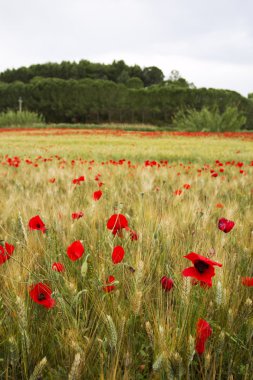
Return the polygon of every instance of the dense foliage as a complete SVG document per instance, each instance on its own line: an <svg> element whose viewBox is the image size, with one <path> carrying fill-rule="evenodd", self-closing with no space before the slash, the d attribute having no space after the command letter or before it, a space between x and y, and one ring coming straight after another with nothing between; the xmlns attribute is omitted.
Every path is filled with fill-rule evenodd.
<svg viewBox="0 0 253 380"><path fill-rule="evenodd" d="M23 67L18 69L8 70L0 74L0 113L9 109L17 110L19 97L22 97L24 109L35 112L44 116L47 122L96 123L106 122L147 123L161 125L171 125L173 118L179 110L194 109L200 111L203 107L212 108L216 106L219 112L223 113L227 107L235 107L246 117L243 128L253 129L253 103L251 98L246 98L233 91L202 88L198 89L179 76L177 71L173 71L170 79L165 81L162 71L155 66L142 69L138 66L128 66L122 61L114 61L112 65L93 64L88 61L81 61L77 63L63 62L59 64L50 63L42 65L34 65L27 68Z"/></svg>
<svg viewBox="0 0 253 380"><path fill-rule="evenodd" d="M182 110L178 112L173 120L173 124L178 130L197 131L219 132L232 131L236 131L243 127L246 122L246 117L239 113L236 107L227 107L223 113L220 113L217 107L211 110L205 107L198 111L194 109L183 112Z"/></svg>
<svg viewBox="0 0 253 380"><path fill-rule="evenodd" d="M21 112L7 111L8 112L4 112L0 113L0 127L6 127L16 125L22 126L31 125L40 125L44 123L43 117L39 115L34 112L26 111Z"/></svg>
<svg viewBox="0 0 253 380"><path fill-rule="evenodd" d="M142 68L138 65L130 66L126 65L123 60L115 61L111 64L92 63L87 60L81 60L80 63L64 61L60 64L56 63L51 63L31 65L30 67L21 67L17 69L9 69L2 73L0 73L0 81L10 83L18 80L27 83L32 79L36 77L69 79L74 79L78 80L87 78L95 80L99 79L102 80L109 80L114 82L128 84L133 79L138 79L142 86L150 86L150 85L162 83L164 79L164 74L160 69L154 66Z"/></svg>

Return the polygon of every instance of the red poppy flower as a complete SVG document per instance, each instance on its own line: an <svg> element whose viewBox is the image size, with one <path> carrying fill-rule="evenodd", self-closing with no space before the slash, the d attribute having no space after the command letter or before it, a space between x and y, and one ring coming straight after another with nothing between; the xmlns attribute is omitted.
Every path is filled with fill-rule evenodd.
<svg viewBox="0 0 253 380"><path fill-rule="evenodd" d="M119 263L123 260L125 253L124 248L120 246L115 246L117 247L114 247L112 255L112 260L114 264L118 264Z"/></svg>
<svg viewBox="0 0 253 380"><path fill-rule="evenodd" d="M128 222L126 218L123 214L113 214L109 219L107 223L107 228L113 231L111 232L115 235L120 233L122 229L128 227Z"/></svg>
<svg viewBox="0 0 253 380"><path fill-rule="evenodd" d="M51 183L53 183L57 180L54 178L50 178L49 181Z"/></svg>
<svg viewBox="0 0 253 380"><path fill-rule="evenodd" d="M228 220L224 218L220 218L222 219L219 219L218 224L218 228L222 231L226 233L230 232L233 228L235 224L233 221Z"/></svg>
<svg viewBox="0 0 253 380"><path fill-rule="evenodd" d="M30 230L41 230L44 234L46 231L45 224L44 224L39 215L37 215L33 217L29 220L29 226Z"/></svg>
<svg viewBox="0 0 253 380"><path fill-rule="evenodd" d="M223 204L219 203L217 203L216 206L218 208L223 208L225 206Z"/></svg>
<svg viewBox="0 0 253 380"><path fill-rule="evenodd" d="M95 176L94 180L95 178L95 181L99 181L101 176L101 174L99 173Z"/></svg>
<svg viewBox="0 0 253 380"><path fill-rule="evenodd" d="M195 348L198 354L201 355L205 350L205 344L207 339L211 336L212 332L212 330L208 322L203 319L199 319L197 323L196 334L196 341Z"/></svg>
<svg viewBox="0 0 253 380"><path fill-rule="evenodd" d="M54 271L61 272L65 271L65 268L63 264L59 262L56 262L52 264L52 268Z"/></svg>
<svg viewBox="0 0 253 380"><path fill-rule="evenodd" d="M52 290L46 285L42 283L38 283L35 285L33 285L29 293L33 301L47 308L51 308L55 306L55 301L52 297L51 299Z"/></svg>
<svg viewBox="0 0 253 380"><path fill-rule="evenodd" d="M108 285L114 283L115 279L115 277L111 275L107 278L106 282L106 286L103 287L103 291L107 293L108 293L114 290L115 289L115 285Z"/></svg>
<svg viewBox="0 0 253 380"><path fill-rule="evenodd" d="M168 291L169 291L173 288L174 284L173 280L172 279L165 276L163 276L160 281L161 284L163 289L167 292Z"/></svg>
<svg viewBox="0 0 253 380"><path fill-rule="evenodd" d="M128 231L131 239L133 241L135 240L136 241L138 240L138 236L137 232L128 227L125 227L125 230Z"/></svg>
<svg viewBox="0 0 253 380"><path fill-rule="evenodd" d="M81 210L80 212L72 213L72 218L73 220L78 219L82 217L83 217L84 214Z"/></svg>
<svg viewBox="0 0 253 380"><path fill-rule="evenodd" d="M188 190L189 189L191 188L191 185L189 184L184 184L183 187Z"/></svg>
<svg viewBox="0 0 253 380"><path fill-rule="evenodd" d="M242 277L242 284L245 286L249 287L253 286L253 277Z"/></svg>
<svg viewBox="0 0 253 380"><path fill-rule="evenodd" d="M194 266L184 269L182 273L184 277L192 277L199 281L203 282L201 283L205 283L209 286L212 286L212 278L215 274L214 266L218 266L220 267L223 265L219 263L211 260L195 253L191 251L188 255L184 256L186 258L192 261L192 262Z"/></svg>
<svg viewBox="0 0 253 380"><path fill-rule="evenodd" d="M174 193L176 195L181 195L182 194L182 190L181 189L177 189Z"/></svg>
<svg viewBox="0 0 253 380"><path fill-rule="evenodd" d="M72 180L72 183L75 184L80 185L81 183L81 182L85 181L85 177L83 176L79 176L81 177Z"/></svg>
<svg viewBox="0 0 253 380"><path fill-rule="evenodd" d="M211 176L213 177L217 177L218 175L218 173L214 172L214 174L213 172Z"/></svg>
<svg viewBox="0 0 253 380"><path fill-rule="evenodd" d="M76 241L69 245L67 249L67 254L69 258L73 261L75 261L82 257L82 254L83 256L85 250L81 242L82 241Z"/></svg>
<svg viewBox="0 0 253 380"><path fill-rule="evenodd" d="M93 198L96 202L97 201L101 198L102 194L103 194L101 190L97 190L99 191L95 191L93 194Z"/></svg>
<svg viewBox="0 0 253 380"><path fill-rule="evenodd" d="M2 265L4 263L8 260L9 260L15 248L13 245L9 244L6 242L4 246L0 245L0 265Z"/></svg>

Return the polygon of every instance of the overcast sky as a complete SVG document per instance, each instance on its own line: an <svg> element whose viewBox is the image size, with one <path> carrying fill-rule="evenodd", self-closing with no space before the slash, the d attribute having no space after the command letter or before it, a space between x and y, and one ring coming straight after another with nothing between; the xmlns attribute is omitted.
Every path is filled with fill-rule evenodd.
<svg viewBox="0 0 253 380"><path fill-rule="evenodd" d="M0 71L10 68L48 62L59 62L63 60L76 61L87 59L93 62L110 63L114 60L122 59L129 65L138 64L142 67L147 66L156 66L162 69L167 78L172 70L177 69L182 76L199 87L224 88L234 90L246 95L253 90L253 0L247 0L81 0L0 0Z"/></svg>

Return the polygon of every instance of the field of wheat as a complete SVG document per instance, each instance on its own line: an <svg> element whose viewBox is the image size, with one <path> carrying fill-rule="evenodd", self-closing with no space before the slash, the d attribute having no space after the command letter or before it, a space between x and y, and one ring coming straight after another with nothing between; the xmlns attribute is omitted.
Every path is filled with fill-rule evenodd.
<svg viewBox="0 0 253 380"><path fill-rule="evenodd" d="M145 133L82 132L36 131L12 131L0 132L0 379L44 379L48 380L109 379L139 380L146 379L252 379L253 367L253 227L252 208L253 188L252 137L243 134L198 136Z"/></svg>

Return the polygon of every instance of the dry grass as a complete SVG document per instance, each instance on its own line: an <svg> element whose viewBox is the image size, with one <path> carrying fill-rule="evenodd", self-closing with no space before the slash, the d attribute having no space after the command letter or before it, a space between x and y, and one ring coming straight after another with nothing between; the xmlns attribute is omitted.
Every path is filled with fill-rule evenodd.
<svg viewBox="0 0 253 380"><path fill-rule="evenodd" d="M253 370L252 357L253 329L252 288L242 287L241 276L253 276L252 231L252 167L250 163L252 142L233 139L172 137L154 138L103 136L30 136L2 133L0 144L0 161L6 163L6 154L23 158L18 168L5 164L0 165L0 238L16 246L12 258L0 267L1 284L0 331L1 378L8 379L88 379L251 379ZM183 256L192 251L207 256L214 253L213 259L223 264L223 268L217 268L212 287L208 290L192 284L180 274L190 264ZM55 308L48 310L30 300L28 286L43 281L51 286L56 303ZM108 219L114 212L121 212L127 217L129 224L139 235L138 241L131 241L126 231L123 238L114 235L105 227ZM194 351L197 318L205 318L214 331L207 343L205 352L201 357ZM78 261L71 262L66 254L66 247L75 240L83 240L86 255ZM27 225L30 218L38 213L48 228L47 234L28 230ZM217 220L222 216L235 221L235 228L226 235L217 228ZM114 265L110 257L115 245L123 245L126 254L122 263ZM167 294L161 289L160 278L165 275L174 279L174 289ZM116 290L107 294L101 290L109 274L116 277ZM98 188L94 176L101 173L103 197L95 203L91 195ZM145 168L143 161L148 159L168 159L170 164ZM61 261L67 269L63 274L51 270L54 261ZM105 160L124 158L132 160L132 164L116 165ZM79 186L72 185L72 179L84 174L86 181ZM71 213L82 210L85 217L72 222ZM81 276L81 265L88 254L88 268L85 276ZM220 173L215 160L224 162L224 173ZM218 178L211 177L210 168L219 172ZM184 190L179 197L173 193L178 189ZM242 168L235 166L238 161L245 162ZM188 191L182 187L185 183L192 185ZM225 165L225 161L233 161L235 165ZM29 156L33 164L24 163ZM48 182L51 177L56 177L55 183ZM217 208L216 203L222 203L224 208ZM206 167L200 174L197 170Z"/></svg>

